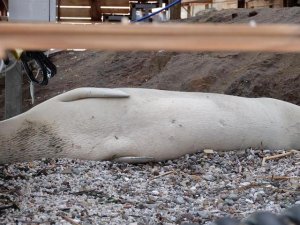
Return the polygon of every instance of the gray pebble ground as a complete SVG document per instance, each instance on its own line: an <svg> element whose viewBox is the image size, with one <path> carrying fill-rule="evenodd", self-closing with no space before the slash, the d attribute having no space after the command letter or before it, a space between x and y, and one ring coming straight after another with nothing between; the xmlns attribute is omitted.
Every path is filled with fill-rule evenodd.
<svg viewBox="0 0 300 225"><path fill-rule="evenodd" d="M207 154L203 152L160 163L152 163L137 165L109 162L101 162L61 159L57 160L45 160L28 163L21 163L0 167L0 224L115 224L183 224L188 222L203 224L209 224L217 218L229 215L239 218L244 218L253 212L259 210L266 210L276 213L280 213L286 208L296 204L300 204L300 155L296 151L294 154L273 160L267 160L263 167L262 162L263 157L282 153L282 151L256 150L248 150L240 153L232 152Z"/></svg>

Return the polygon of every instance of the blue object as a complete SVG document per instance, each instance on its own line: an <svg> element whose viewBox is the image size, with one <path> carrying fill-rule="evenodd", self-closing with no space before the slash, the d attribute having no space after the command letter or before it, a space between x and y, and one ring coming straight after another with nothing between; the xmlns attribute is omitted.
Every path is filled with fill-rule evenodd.
<svg viewBox="0 0 300 225"><path fill-rule="evenodd" d="M155 12L148 15L137 20L133 21L134 22L140 22L145 20L161 12L170 8L179 3L181 3L181 0L178 0L174 2Z"/></svg>

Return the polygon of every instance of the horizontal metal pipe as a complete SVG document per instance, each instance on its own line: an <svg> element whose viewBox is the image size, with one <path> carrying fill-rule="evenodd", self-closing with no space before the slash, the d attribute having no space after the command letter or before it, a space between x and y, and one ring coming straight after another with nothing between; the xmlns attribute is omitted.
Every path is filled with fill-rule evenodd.
<svg viewBox="0 0 300 225"><path fill-rule="evenodd" d="M173 23L163 24L125 24L76 25L66 24L28 24L6 23L0 23L0 50L19 48L27 50L34 50L55 48L62 49L79 48L99 50L127 51L134 50L147 51L156 50L179 51L248 51L281 52L296 52L300 51L300 25L279 25L269 24L259 25L252 27L248 25L234 24L177 24Z"/></svg>

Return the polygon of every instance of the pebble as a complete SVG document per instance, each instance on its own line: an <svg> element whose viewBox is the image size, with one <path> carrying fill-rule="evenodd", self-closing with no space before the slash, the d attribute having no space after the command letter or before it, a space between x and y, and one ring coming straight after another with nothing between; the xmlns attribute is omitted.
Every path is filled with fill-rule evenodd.
<svg viewBox="0 0 300 225"><path fill-rule="evenodd" d="M240 198L239 197L237 194L232 193L228 195L227 198L228 199L232 199L230 200L236 201Z"/></svg>
<svg viewBox="0 0 300 225"><path fill-rule="evenodd" d="M204 219L206 219L210 217L210 213L207 211L200 211L196 214L200 215L198 216Z"/></svg>
<svg viewBox="0 0 300 225"><path fill-rule="evenodd" d="M184 204L185 202L184 198L180 196L176 198L176 202L180 204Z"/></svg>
<svg viewBox="0 0 300 225"><path fill-rule="evenodd" d="M228 205L230 206L234 205L234 201L231 199L226 198L224 202Z"/></svg>
<svg viewBox="0 0 300 225"><path fill-rule="evenodd" d="M212 175L209 174L207 175L202 176L203 179L207 181L214 181L216 178Z"/></svg>
<svg viewBox="0 0 300 225"><path fill-rule="evenodd" d="M157 195L156 196L160 194L160 192L156 190L154 190L151 192L153 195Z"/></svg>
<svg viewBox="0 0 300 225"><path fill-rule="evenodd" d="M210 149L205 149L202 151L206 154L213 154L214 152L214 150Z"/></svg>
<svg viewBox="0 0 300 225"><path fill-rule="evenodd" d="M245 202L252 204L255 203L253 201L249 199L245 199Z"/></svg>
<svg viewBox="0 0 300 225"><path fill-rule="evenodd" d="M199 223L185 222L183 222L179 225L199 225ZM174 225L173 223L172 225Z"/></svg>
<svg viewBox="0 0 300 225"><path fill-rule="evenodd" d="M72 168L71 170L73 174L80 175L81 174L81 170L77 168Z"/></svg>
<svg viewBox="0 0 300 225"><path fill-rule="evenodd" d="M67 168L65 169L60 173L65 174L72 174L72 169L71 168Z"/></svg>
<svg viewBox="0 0 300 225"><path fill-rule="evenodd" d="M255 192L253 196L254 201L255 201L259 202L264 201L265 192L263 191L258 191L260 192Z"/></svg>

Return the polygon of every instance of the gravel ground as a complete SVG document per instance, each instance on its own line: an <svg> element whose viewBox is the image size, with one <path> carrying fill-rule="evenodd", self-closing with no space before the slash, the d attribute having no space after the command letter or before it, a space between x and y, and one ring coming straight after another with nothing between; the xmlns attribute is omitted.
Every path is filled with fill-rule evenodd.
<svg viewBox="0 0 300 225"><path fill-rule="evenodd" d="M189 222L204 224L209 224L217 218L230 215L239 218L244 218L255 211L260 210L266 210L276 213L280 213L286 208L296 204L300 204L300 153L296 152L284 157L266 161L265 165L261 165L264 157L283 153L282 151L258 150L248 150L244 152L210 153L199 152L192 155L187 155L179 159L165 162L135 165L111 162L100 162L63 159L53 160L47 159L39 161L9 165L0 167L0 224L129 224L183 224Z"/></svg>

